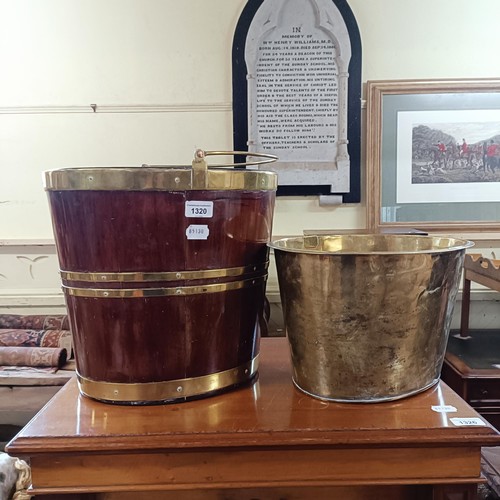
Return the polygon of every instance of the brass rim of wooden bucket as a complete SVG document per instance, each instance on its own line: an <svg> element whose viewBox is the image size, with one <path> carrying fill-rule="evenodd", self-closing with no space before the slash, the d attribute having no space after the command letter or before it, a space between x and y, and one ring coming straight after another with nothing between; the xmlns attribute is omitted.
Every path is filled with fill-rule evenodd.
<svg viewBox="0 0 500 500"><path fill-rule="evenodd" d="M80 390L85 395L94 399L110 402L137 403L157 402L195 397L230 387L244 382L250 379L257 373L259 354L251 360L237 367L227 370L207 375L196 377L157 382L139 383L119 383L96 381L84 377L77 372L77 378Z"/></svg>
<svg viewBox="0 0 500 500"><path fill-rule="evenodd" d="M234 169L229 167L257 166L276 161L278 157L265 153L257 153L237 151L207 151L197 150L191 166L155 165L143 165L139 167L82 167L66 168L44 172L45 190L59 191L63 190L108 191L176 191L199 190L277 190L277 176L275 172L259 170ZM205 156L219 156L222 155L242 155L259 158L261 160L223 165L208 166L205 160Z"/></svg>

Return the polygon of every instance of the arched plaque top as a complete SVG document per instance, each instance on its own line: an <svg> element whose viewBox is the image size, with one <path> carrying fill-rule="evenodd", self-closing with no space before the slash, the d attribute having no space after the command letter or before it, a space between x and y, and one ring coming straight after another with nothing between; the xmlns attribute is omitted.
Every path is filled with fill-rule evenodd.
<svg viewBox="0 0 500 500"><path fill-rule="evenodd" d="M352 13L345 2L339 1L350 14L346 21L345 13L333 0L250 0L244 10L237 27L233 47L233 95L235 148L274 154L280 159L272 168L278 173L279 185L278 194L342 194L345 202L359 201L359 148L361 93L360 68L360 39Z"/></svg>

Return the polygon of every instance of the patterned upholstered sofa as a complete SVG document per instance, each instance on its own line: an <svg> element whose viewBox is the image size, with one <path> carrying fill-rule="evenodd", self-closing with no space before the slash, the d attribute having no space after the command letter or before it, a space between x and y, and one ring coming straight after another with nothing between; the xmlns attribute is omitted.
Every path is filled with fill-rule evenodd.
<svg viewBox="0 0 500 500"><path fill-rule="evenodd" d="M74 375L72 356L72 342L67 316L0 314L0 401L0 453L4 448L6 442L39 411L44 404Z"/></svg>

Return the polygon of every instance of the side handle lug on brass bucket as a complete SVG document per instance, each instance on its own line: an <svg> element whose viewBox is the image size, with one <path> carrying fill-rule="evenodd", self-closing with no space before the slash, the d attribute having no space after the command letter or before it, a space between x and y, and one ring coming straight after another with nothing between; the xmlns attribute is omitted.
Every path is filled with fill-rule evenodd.
<svg viewBox="0 0 500 500"><path fill-rule="evenodd" d="M308 249L318 249L320 244L320 243L319 239L317 235L304 235L304 247Z"/></svg>

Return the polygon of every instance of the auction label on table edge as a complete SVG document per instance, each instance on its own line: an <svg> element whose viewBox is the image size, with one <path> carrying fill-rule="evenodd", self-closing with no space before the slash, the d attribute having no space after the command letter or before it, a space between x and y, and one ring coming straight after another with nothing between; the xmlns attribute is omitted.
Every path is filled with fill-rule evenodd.
<svg viewBox="0 0 500 500"><path fill-rule="evenodd" d="M450 418L450 421L456 426L484 426L488 425L480 418L474 417L467 417L463 418L457 417L453 417L455 418Z"/></svg>
<svg viewBox="0 0 500 500"><path fill-rule="evenodd" d="M451 405L433 405L435 406L431 406L431 409L436 412L443 413L452 413L457 412L457 408Z"/></svg>

